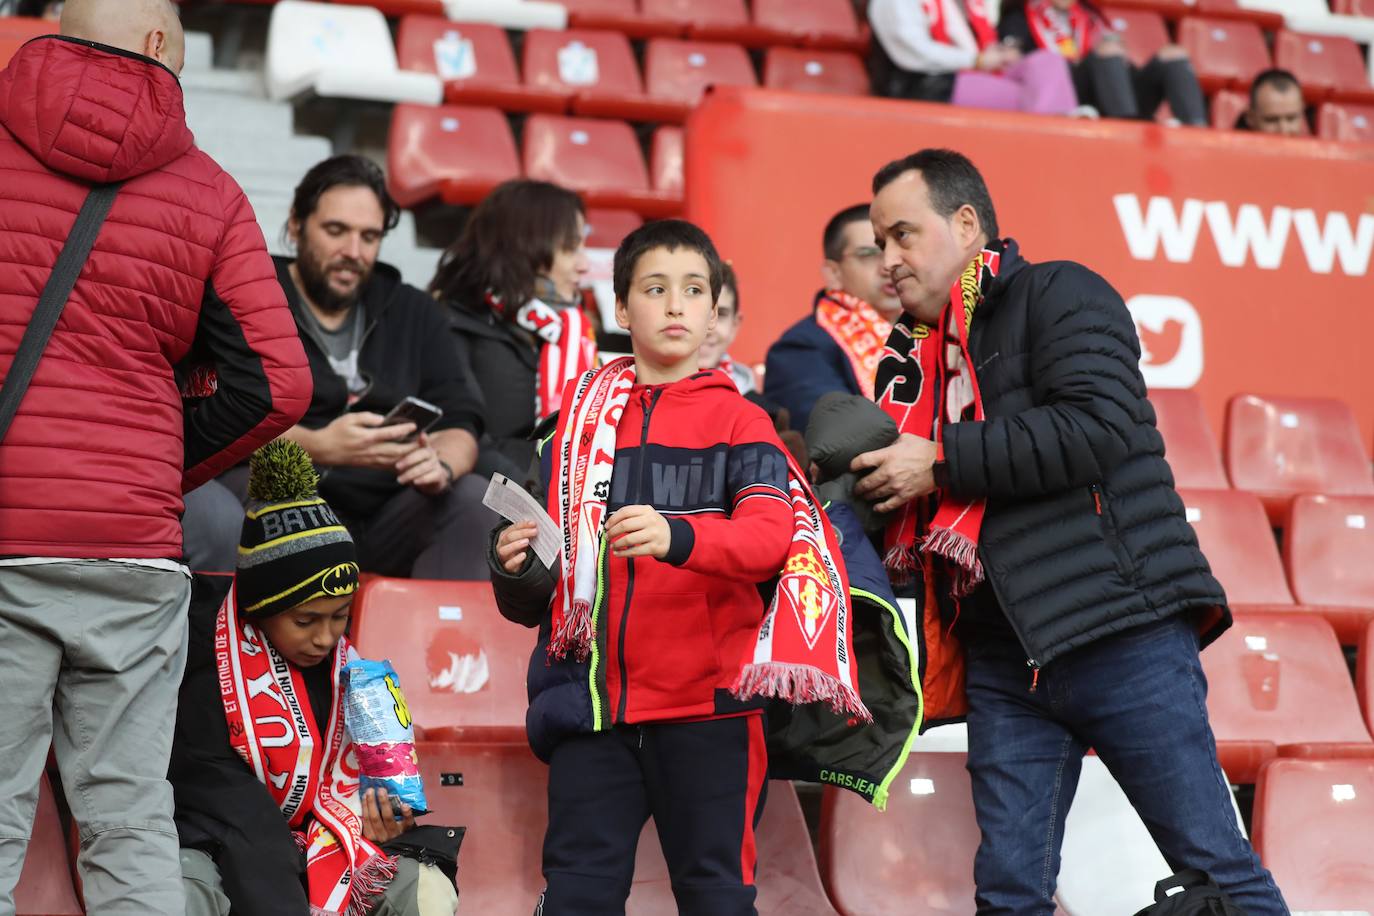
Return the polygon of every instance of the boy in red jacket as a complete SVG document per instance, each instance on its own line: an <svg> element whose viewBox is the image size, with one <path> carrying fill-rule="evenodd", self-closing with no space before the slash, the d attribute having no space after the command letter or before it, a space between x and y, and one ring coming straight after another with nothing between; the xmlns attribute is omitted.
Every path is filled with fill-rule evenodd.
<svg viewBox="0 0 1374 916"><path fill-rule="evenodd" d="M491 555L497 600L505 616L541 631L530 669L528 730L533 750L550 763L549 818L542 860L547 886L538 911L545 915L622 913L631 887L637 841L647 817L654 818L681 914L754 914L755 827L762 810L768 770L761 699L739 700L730 692L750 658L766 608L757 586L779 575L795 532L787 458L766 414L741 396L725 372L697 369L698 350L715 320L723 266L708 236L693 224L672 220L647 224L625 239L615 257L616 320L631 336L634 355L570 383L557 430L542 449L551 515L564 531L559 568L550 572L532 555L533 523L498 530Z"/></svg>

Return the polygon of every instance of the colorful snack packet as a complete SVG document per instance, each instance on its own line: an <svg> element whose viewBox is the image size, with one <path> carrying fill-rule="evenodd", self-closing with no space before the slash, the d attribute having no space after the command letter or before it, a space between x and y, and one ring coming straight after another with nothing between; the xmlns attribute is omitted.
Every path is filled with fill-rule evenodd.
<svg viewBox="0 0 1374 916"><path fill-rule="evenodd" d="M344 697L345 726L355 746L362 791L377 788L385 789L392 800L397 819L401 817L399 807L404 802L415 815L426 814L428 809L415 751L413 727L408 708L400 687L399 677L389 661L357 659L345 665L344 673L347 678Z"/></svg>

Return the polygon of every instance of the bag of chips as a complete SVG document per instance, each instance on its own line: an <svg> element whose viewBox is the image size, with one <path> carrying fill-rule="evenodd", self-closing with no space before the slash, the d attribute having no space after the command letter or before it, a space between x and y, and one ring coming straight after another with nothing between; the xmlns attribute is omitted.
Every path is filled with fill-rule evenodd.
<svg viewBox="0 0 1374 916"><path fill-rule="evenodd" d="M345 726L355 746L362 791L375 788L385 789L392 800L393 809L400 820L399 804L407 804L415 815L426 814L428 810L414 746L414 735L410 714L400 687L399 677L389 661L355 659L345 666L344 673L347 678L344 697Z"/></svg>

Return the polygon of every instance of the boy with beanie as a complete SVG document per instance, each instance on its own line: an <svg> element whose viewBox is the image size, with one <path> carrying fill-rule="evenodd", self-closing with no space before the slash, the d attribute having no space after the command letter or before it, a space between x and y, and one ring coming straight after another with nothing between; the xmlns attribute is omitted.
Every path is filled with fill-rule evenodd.
<svg viewBox="0 0 1374 916"><path fill-rule="evenodd" d="M344 664L357 656L344 634L358 583L358 566L351 536L316 491L317 477L307 453L297 444L279 439L254 453L236 575L218 585L199 580L191 604L189 657L181 691L169 778L173 786L188 916L227 916L230 912L263 916L452 916L458 903L453 884L436 867L382 849L415 826L411 810L399 804L399 819L385 790L360 792L354 749L343 723Z"/></svg>
<svg viewBox="0 0 1374 916"><path fill-rule="evenodd" d="M557 428L541 450L548 511L563 532L557 569L547 570L530 549L536 527L528 522L497 529L490 558L498 606L507 618L540 630L529 670L528 735L534 752L549 764L549 820L542 854L546 889L537 912L546 916L622 913L630 890L638 838L648 817L655 820L679 910L683 914L741 916L754 913L755 827L762 812L768 767L762 706L768 696L800 703L822 700L858 719L866 719L850 660L847 582L833 533L764 411L744 400L726 372L698 368L699 350L715 320L723 267L710 238L690 222L668 220L646 224L623 240L613 264L617 322L630 333L634 354L574 379L565 390ZM771 607L759 593L782 573Z"/></svg>

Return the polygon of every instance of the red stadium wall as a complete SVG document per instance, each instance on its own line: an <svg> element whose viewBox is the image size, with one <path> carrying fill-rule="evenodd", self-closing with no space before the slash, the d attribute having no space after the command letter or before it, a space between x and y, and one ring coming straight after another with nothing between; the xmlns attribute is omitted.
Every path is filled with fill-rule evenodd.
<svg viewBox="0 0 1374 916"><path fill-rule="evenodd" d="M1075 259L1111 280L1128 302L1141 332L1146 380L1153 387L1197 387L1220 432L1225 401L1237 391L1340 397L1354 405L1367 443L1374 432L1374 147L1118 122L1093 122L975 111L948 106L724 88L708 97L690 119L686 147L687 217L704 225L739 273L745 322L733 353L755 362L784 328L805 313L820 282L820 236L826 220L842 207L870 199L870 177L882 164L925 146L947 146L966 152L982 169L996 202L1002 233L1016 238L1030 260Z"/></svg>

